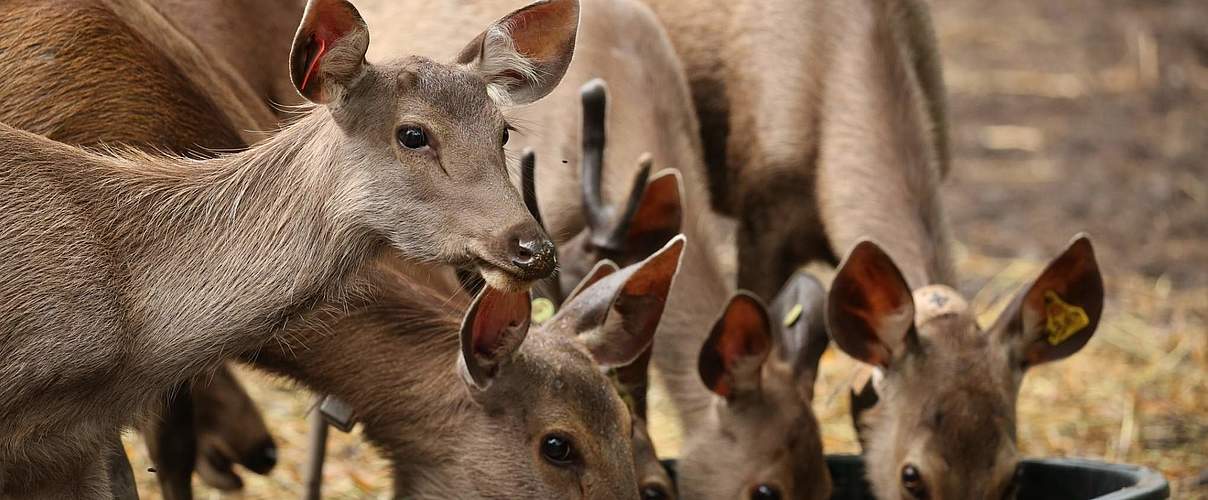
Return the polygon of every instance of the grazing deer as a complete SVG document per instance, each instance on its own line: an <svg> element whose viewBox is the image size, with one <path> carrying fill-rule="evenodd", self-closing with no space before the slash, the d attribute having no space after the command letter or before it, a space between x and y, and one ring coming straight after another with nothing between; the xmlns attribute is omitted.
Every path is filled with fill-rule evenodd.
<svg viewBox="0 0 1208 500"><path fill-rule="evenodd" d="M1101 316L1104 297L1103 283L1089 238L1079 235L1011 304L988 329L982 331L961 295L947 286L932 285L911 289L907 274L876 242L864 241L856 245L840 267L828 295L826 321L837 346L856 359L882 370L885 376L874 386L875 406L865 409L856 426L861 432L867 475L876 496L881 499L997 499L1013 497L1016 462L1016 398L1027 368L1069 356L1082 348L1093 335Z"/></svg>
<svg viewBox="0 0 1208 500"><path fill-rule="evenodd" d="M241 150L247 147L248 132L271 127L270 123L249 122L249 117L271 116L263 105L261 115L230 101L237 93L225 88L227 74L207 65L212 60L140 0L87 0L68 3L51 0L0 3L0 51L10 55L0 59L0 100L9 104L0 109L0 122L60 141L82 146L120 145L181 155L204 155L213 150ZM242 483L229 466L235 462L259 473L267 473L275 463L276 447L262 419L237 381L225 368L172 392L168 408L143 425L163 493L169 499L189 498L195 462L207 483L226 489L236 488ZM163 422L176 424L164 429Z"/></svg>
<svg viewBox="0 0 1208 500"><path fill-rule="evenodd" d="M859 0L838 2L787 0L736 2L721 0L645 0L664 22L687 71L700 122L714 206L738 218L738 286L766 297L774 293L797 267L812 259L833 263L866 235L899 246L891 252L900 262L928 260L943 271L939 283L952 280L946 232L936 188L949 163L944 94L938 53L927 7L921 0ZM900 239L916 232L934 235L926 240Z"/></svg>
<svg viewBox="0 0 1208 500"><path fill-rule="evenodd" d="M245 152L202 161L129 152L105 154L85 151L0 125L0 272L7 280L0 292L0 355L0 421L0 491L3 495L95 498L108 493L107 469L99 459L101 446L174 383L215 366L228 354L257 347L322 298L340 295L341 284L384 248L392 246L408 258L479 267L491 286L517 291L554 270L553 247L526 211L507 179L502 148L506 128L499 105L524 104L544 96L558 83L572 54L579 12L575 0L541 2L507 15L474 39L452 65L413 56L380 66L367 63L368 29L353 6L342 0L310 0L293 44L290 73L299 92L317 106L294 124Z"/></svg>
<svg viewBox="0 0 1208 500"><path fill-rule="evenodd" d="M600 369L628 364L650 345L684 247L682 236L646 260L597 279L569 298L564 308L541 326L530 328L530 298L527 292L503 292L488 286L471 304L459 328L446 295L425 290L388 267L380 268L358 299L326 309L293 325L278 343L270 343L254 359L258 366L296 378L315 390L335 395L350 404L365 427L365 434L391 461L396 498L636 498L629 411Z"/></svg>

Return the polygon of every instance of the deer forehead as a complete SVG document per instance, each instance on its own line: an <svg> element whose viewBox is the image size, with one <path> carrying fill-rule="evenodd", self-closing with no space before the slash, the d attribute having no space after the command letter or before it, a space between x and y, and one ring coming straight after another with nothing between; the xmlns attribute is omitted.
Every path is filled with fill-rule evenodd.
<svg viewBox="0 0 1208 500"><path fill-rule="evenodd" d="M487 83L479 73L460 66L443 64L418 56L412 56L383 65L386 74L392 74L400 96L414 96L426 103L430 109L437 111L451 119L467 123L486 122L493 126L503 121L502 115L498 107L487 93ZM401 110L404 114L409 110Z"/></svg>
<svg viewBox="0 0 1208 500"><path fill-rule="evenodd" d="M557 411L552 414L581 421L589 429L596 432L622 432L628 437L629 424L629 411L612 384L581 346L571 338L558 335L542 335L535 331L521 348L522 363L528 367L519 376L518 383L530 390L535 405L541 405L552 410L556 407L562 407L564 411Z"/></svg>
<svg viewBox="0 0 1208 500"><path fill-rule="evenodd" d="M913 292L913 299L915 307L915 322L916 328L920 328L929 322L937 318L949 316L960 316L965 317L969 316L969 308L967 302L956 290L944 285L930 285L918 289Z"/></svg>

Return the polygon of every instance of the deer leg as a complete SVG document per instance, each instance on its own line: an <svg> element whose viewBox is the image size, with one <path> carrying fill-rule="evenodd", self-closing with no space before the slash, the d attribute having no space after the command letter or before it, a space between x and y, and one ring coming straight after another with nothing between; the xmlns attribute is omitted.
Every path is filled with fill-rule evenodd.
<svg viewBox="0 0 1208 500"><path fill-rule="evenodd" d="M139 498L131 466L119 436L115 436L112 441L106 457L110 491L115 500L135 500Z"/></svg>
<svg viewBox="0 0 1208 500"><path fill-rule="evenodd" d="M172 391L172 396L163 412L156 418L150 421L143 430L150 457L154 465L163 496L167 500L187 500L192 498L191 479L195 465L196 449L196 436L194 426L191 384L185 382Z"/></svg>

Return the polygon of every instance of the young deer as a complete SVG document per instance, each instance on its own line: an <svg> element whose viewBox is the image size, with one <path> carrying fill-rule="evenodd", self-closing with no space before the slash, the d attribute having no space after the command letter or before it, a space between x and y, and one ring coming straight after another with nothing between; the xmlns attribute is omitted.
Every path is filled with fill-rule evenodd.
<svg viewBox="0 0 1208 500"><path fill-rule="evenodd" d="M1080 235L1020 294L991 327L982 331L961 295L944 285L926 286L912 290L903 272L878 245L867 240L857 244L841 265L828 296L826 320L835 342L846 353L883 371L884 377L874 389L879 401L856 424L861 431L867 474L878 499L998 499L1012 497L1016 459L1015 401L1027 368L1071 355L1086 345L1099 323L1104 299L1103 283L1089 238Z"/></svg>
<svg viewBox="0 0 1208 500"><path fill-rule="evenodd" d="M248 112L231 98L238 93L225 89L228 74L208 65L213 58L188 42L182 34L140 0L79 0L69 4L54 0L35 0L0 4L0 51L10 56L0 59L0 101L10 104L0 109L0 122L63 142L83 146L121 145L151 152L212 156L211 150L243 150L254 135L239 132L270 128L273 124L249 121L249 117L272 116L266 107L255 102L262 113ZM169 407L143 426L165 498L188 498L195 463L208 483L230 490L242 484L229 465L236 462L258 473L267 473L275 463L276 448L258 412L235 378L224 368L172 392ZM163 421L175 424L163 429Z"/></svg>
<svg viewBox="0 0 1208 500"><path fill-rule="evenodd" d="M228 354L257 347L322 298L339 294L344 280L388 244L408 258L479 267L491 285L504 290L519 290L554 270L553 247L525 210L506 176L502 146L506 126L498 109L500 103L523 104L542 97L557 84L573 52L578 10L574 0L544 2L513 12L472 41L453 65L414 57L379 66L364 62L369 31L352 5L342 0L310 0L293 45L290 72L300 93L318 106L273 138L244 152L208 160L157 157L135 152L107 155L84 151L0 125L0 229L0 272L8 281L0 292L4 330L0 342L0 421L0 493L16 496L105 497L107 476L98 449L175 382L214 366Z"/></svg>
<svg viewBox="0 0 1208 500"><path fill-rule="evenodd" d="M488 287L471 304L460 327L445 295L428 291L385 267L356 302L331 307L291 327L280 343L269 344L254 360L259 366L298 379L312 388L338 397L353 406L368 438L391 460L396 498L637 498L629 412L601 369L628 364L650 345L685 244L681 236L644 261L585 284L556 315L538 327L530 328L530 297L527 292L508 293Z"/></svg>
<svg viewBox="0 0 1208 500"><path fill-rule="evenodd" d="M687 71L700 122L715 207L738 218L738 286L766 297L774 293L797 267L811 260L834 262L865 235L901 247L892 253L899 259L932 259L945 274L935 277L946 284L952 279L946 226L931 223L942 220L936 187L948 167L949 159L942 77L927 5L919 0L800 1L646 0L664 22ZM898 241L915 233L933 233L940 244L932 247L932 239Z"/></svg>

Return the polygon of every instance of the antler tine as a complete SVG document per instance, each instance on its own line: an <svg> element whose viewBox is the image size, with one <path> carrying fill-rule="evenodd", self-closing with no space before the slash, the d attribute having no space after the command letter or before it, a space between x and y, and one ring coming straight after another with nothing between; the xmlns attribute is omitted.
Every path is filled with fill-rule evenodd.
<svg viewBox="0 0 1208 500"><path fill-rule="evenodd" d="M599 79L593 79L580 88L583 111L582 154L581 158L583 199L586 219L589 228L595 231L604 229L607 225L606 215L608 208L605 204L602 194L602 175L605 140L605 119L607 96L605 83Z"/></svg>
<svg viewBox="0 0 1208 500"><path fill-rule="evenodd" d="M639 159L639 170L634 179L625 210L618 219L616 225L609 238L609 242L614 248L618 248L623 243L639 207L646 188L652 167L652 155L646 152Z"/></svg>
<svg viewBox="0 0 1208 500"><path fill-rule="evenodd" d="M524 148L520 162L521 188L524 203L529 212L536 221L544 230L548 231L543 221L537 200L535 178L535 152L530 148Z"/></svg>

